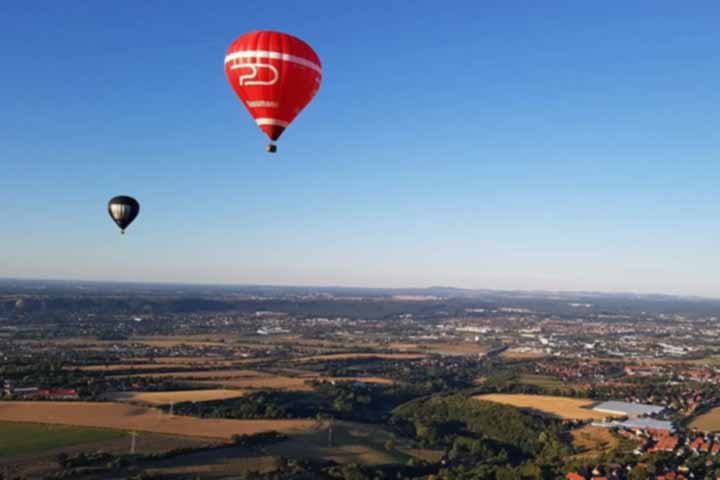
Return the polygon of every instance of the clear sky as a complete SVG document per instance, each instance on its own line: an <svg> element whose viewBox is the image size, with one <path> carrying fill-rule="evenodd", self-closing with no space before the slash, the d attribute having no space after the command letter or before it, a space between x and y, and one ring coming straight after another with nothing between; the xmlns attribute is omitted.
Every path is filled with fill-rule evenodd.
<svg viewBox="0 0 720 480"><path fill-rule="evenodd" d="M150 281L381 286L448 285L473 288L595 290L720 295L720 4L717 0L559 1L173 1L99 1L0 2L0 276ZM224 51L235 37L254 29L275 29L298 35L313 46L323 61L324 77L318 96L282 136L276 156L264 154L265 139L230 89L223 72ZM134 195L143 206L139 217L123 238L106 214L106 201L116 194Z"/></svg>

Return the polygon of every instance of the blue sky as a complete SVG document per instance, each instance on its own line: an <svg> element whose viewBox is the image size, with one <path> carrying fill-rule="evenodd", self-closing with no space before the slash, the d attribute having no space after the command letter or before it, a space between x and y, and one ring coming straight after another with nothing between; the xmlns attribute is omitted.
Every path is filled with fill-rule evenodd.
<svg viewBox="0 0 720 480"><path fill-rule="evenodd" d="M393 286L454 285L459 287L657 292L720 296L720 54L720 3L714 0L686 3L664 0L587 2L556 1L354 2L245 1L183 2L154 0L118 2L4 2L0 6L0 216L0 276L197 282ZM280 139L277 156L264 154L265 139L228 87L223 70L223 54L233 38L254 29L275 29L295 34L312 44L324 63L323 84L317 96ZM106 201L117 193L135 195L142 204L141 215L122 238L106 214Z"/></svg>

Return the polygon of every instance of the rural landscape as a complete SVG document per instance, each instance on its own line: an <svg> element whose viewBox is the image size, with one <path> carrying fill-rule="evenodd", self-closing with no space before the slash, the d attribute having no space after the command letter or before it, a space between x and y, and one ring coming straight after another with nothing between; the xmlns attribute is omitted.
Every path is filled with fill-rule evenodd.
<svg viewBox="0 0 720 480"><path fill-rule="evenodd" d="M401 290L183 286L27 281L0 282L0 379L3 389L0 405L0 473L4 479L133 479L308 478L336 479L417 478L713 478L720 469L720 328L716 327L720 302L696 298L485 291L440 288Z"/></svg>
<svg viewBox="0 0 720 480"><path fill-rule="evenodd" d="M0 1L0 480L720 480L720 187L720 0L505 1L499 0L290 1L244 0Z"/></svg>

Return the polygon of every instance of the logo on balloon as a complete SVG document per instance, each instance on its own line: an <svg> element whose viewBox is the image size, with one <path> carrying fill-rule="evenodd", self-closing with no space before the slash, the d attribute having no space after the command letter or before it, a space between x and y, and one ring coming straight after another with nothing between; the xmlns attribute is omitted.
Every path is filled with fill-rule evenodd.
<svg viewBox="0 0 720 480"><path fill-rule="evenodd" d="M254 63L242 63L231 66L231 69L234 70L242 68L246 68L250 70L248 73L240 75L238 78L239 85L243 86L258 85L265 86L274 85L279 80L279 73L276 67L270 64ZM270 79L259 79L260 72L264 69L267 69L272 76Z"/></svg>

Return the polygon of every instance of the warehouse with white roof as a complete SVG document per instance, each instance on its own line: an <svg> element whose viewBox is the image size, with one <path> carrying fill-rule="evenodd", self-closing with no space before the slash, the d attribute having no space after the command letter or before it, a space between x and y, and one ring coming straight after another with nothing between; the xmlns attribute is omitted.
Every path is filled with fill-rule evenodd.
<svg viewBox="0 0 720 480"><path fill-rule="evenodd" d="M609 414L626 416L632 418L649 415L658 414L665 410L665 407L661 406L617 401L607 401L597 405L592 409L595 411Z"/></svg>

